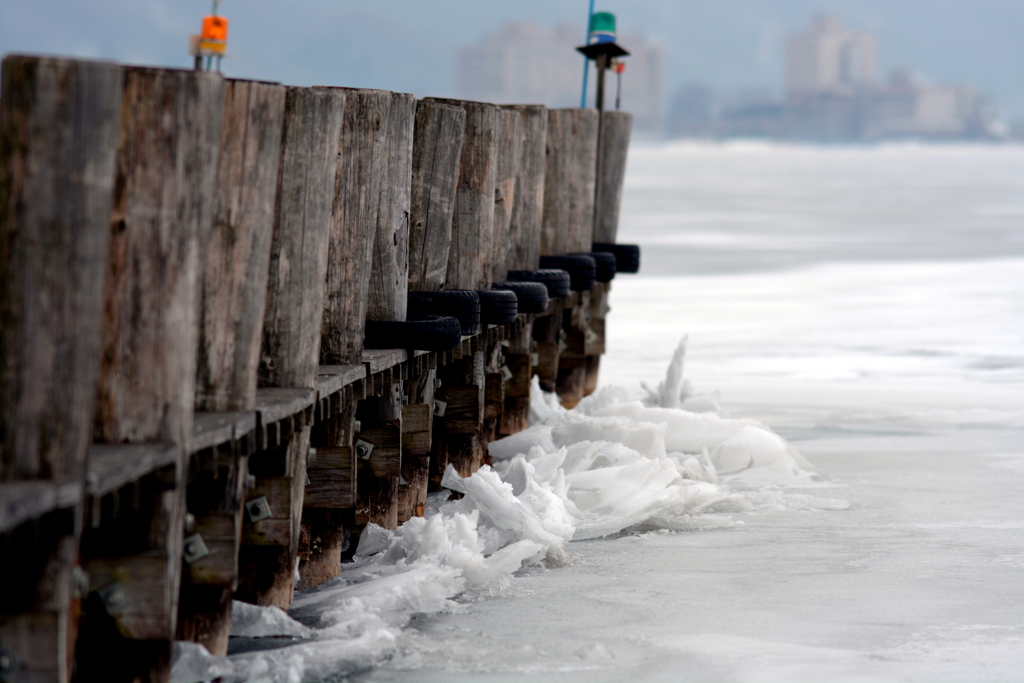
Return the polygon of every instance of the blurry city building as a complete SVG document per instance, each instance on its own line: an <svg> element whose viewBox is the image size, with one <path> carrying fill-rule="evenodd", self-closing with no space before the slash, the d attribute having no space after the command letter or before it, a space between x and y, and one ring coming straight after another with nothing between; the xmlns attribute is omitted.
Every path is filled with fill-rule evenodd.
<svg viewBox="0 0 1024 683"><path fill-rule="evenodd" d="M786 89L782 99L769 94L756 97L717 94L706 86L687 86L675 93L667 119L667 131L672 135L719 137L765 137L828 142L868 141L892 138L958 139L1000 137L1003 133L994 107L982 94L969 87L919 82L906 70L895 70L885 83L878 80L878 45L870 33L847 30L836 17L822 16L815 19L810 30L790 37L786 45Z"/></svg>
<svg viewBox="0 0 1024 683"><path fill-rule="evenodd" d="M579 107L584 57L574 50L584 42L585 33L581 26L563 25L551 29L534 23L508 23L497 33L459 51L456 58L459 96L467 99L504 103L537 103L552 107ZM632 53L623 59L626 66L622 79L621 108L634 113L634 130L641 133L660 133L663 125L664 99L664 52L660 46L650 43L640 34L620 32L617 41ZM615 107L617 80L614 73L607 74L605 106L610 109ZM591 66L589 99L592 104L595 90L594 72Z"/></svg>

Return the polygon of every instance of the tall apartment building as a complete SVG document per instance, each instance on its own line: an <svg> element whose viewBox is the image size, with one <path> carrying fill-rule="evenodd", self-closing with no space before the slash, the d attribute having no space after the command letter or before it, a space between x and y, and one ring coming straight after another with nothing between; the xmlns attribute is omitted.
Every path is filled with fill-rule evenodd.
<svg viewBox="0 0 1024 683"><path fill-rule="evenodd" d="M815 20L810 31L792 36L787 42L786 67L787 91L792 94L827 91L842 91L871 85L877 79L877 44L874 36L868 33L846 30L837 18L830 16L819 16Z"/></svg>
<svg viewBox="0 0 1024 683"><path fill-rule="evenodd" d="M552 29L533 23L508 23L501 31L459 51L457 61L459 96L469 99L505 103L537 103L552 107L579 107L583 58L574 48L584 43L584 31L578 26L563 25ZM664 94L664 54L660 46L650 44L639 34L620 33L618 40L632 55L623 59L627 67L623 75L622 108L634 113L634 130L641 132L657 132L661 130ZM617 77L610 72L607 76L606 108L614 107ZM591 66L591 103L594 91L593 70Z"/></svg>

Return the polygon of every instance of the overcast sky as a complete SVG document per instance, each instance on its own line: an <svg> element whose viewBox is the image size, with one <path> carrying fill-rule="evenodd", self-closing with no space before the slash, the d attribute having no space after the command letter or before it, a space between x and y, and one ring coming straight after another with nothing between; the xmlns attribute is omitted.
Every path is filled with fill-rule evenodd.
<svg viewBox="0 0 1024 683"><path fill-rule="evenodd" d="M686 83L700 82L724 89L755 88L782 89L782 46L787 35L806 26L815 12L826 11L839 15L850 27L873 31L879 39L883 73L894 67L908 67L925 79L976 86L991 95L1004 111L1024 117L1024 0L600 0L597 7L617 13L620 31L641 31L666 48L666 93ZM383 88L425 95L455 95L454 53L458 47L474 43L508 21L530 21L544 24L579 23L582 37L588 0L378 0L374 2L350 0L223 0L220 11L230 19L229 57L224 64L225 74L302 85L325 84ZM188 67L187 36L198 31L203 14L210 12L210 0L0 0L0 52L25 51L114 59L126 62Z"/></svg>

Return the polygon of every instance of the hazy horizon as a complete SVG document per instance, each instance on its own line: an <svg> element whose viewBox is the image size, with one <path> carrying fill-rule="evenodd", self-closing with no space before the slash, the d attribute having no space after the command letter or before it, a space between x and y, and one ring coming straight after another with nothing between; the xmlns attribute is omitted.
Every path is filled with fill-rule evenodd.
<svg viewBox="0 0 1024 683"><path fill-rule="evenodd" d="M1024 0L728 0L711 4L697 0L635 0L600 2L598 8L617 13L620 31L640 32L666 49L666 101L680 86L699 82L722 90L767 89L781 93L783 82L783 42L788 35L805 27L817 12L837 14L849 27L870 31L878 35L882 78L893 68L906 67L927 81L973 86L992 97L999 109L1013 117L1024 117ZM229 50L222 68L227 76L279 81L293 85L327 84L382 88L421 95L456 95L455 55L458 49L477 42L511 20L551 25L572 23L584 27L587 0L524 0L512 5L462 0L434 3L399 0L373 6L351 1L308 0L299 11L268 0L223 1L220 12L231 20ZM210 0L108 0L102 3L67 0L0 0L0 52L48 53L172 67L188 68L187 37L199 29L202 16L210 11Z"/></svg>

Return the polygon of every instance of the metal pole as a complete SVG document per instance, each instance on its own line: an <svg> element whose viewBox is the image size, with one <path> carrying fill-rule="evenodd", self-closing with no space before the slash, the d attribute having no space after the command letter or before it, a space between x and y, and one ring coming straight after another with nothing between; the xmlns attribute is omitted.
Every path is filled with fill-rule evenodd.
<svg viewBox="0 0 1024 683"><path fill-rule="evenodd" d="M586 104L588 80L589 68L589 59L584 55L584 62L582 91L580 108L585 108ZM595 0L590 0L589 4L589 8L584 45L588 43L590 26L594 11Z"/></svg>

